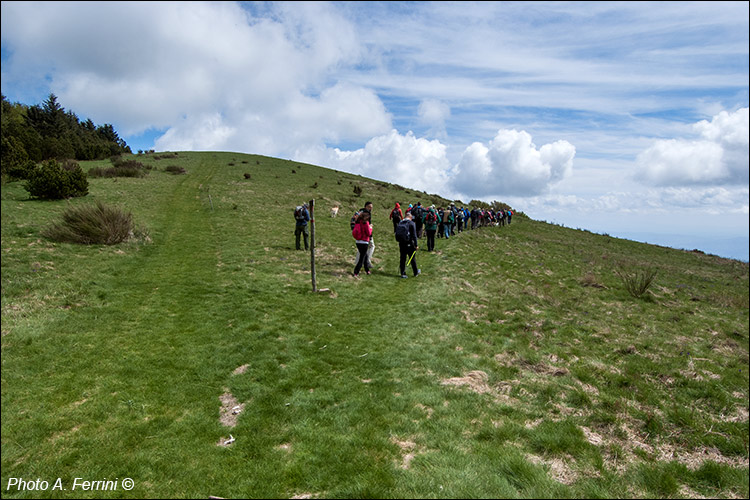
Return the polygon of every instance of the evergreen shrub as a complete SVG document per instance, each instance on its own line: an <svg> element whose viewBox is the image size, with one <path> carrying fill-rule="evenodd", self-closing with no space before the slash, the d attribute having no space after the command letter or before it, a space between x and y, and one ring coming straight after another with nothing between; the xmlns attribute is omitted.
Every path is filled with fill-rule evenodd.
<svg viewBox="0 0 750 500"><path fill-rule="evenodd" d="M48 160L35 167L29 174L28 179L24 186L29 193L31 197L43 199L62 199L86 196L88 192L88 181L86 175L77 162L68 162L61 164L55 160Z"/></svg>

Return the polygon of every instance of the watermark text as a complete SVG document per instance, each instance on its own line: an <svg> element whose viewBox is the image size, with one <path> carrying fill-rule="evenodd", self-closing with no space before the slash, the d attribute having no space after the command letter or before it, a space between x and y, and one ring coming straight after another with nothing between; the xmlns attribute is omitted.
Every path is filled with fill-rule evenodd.
<svg viewBox="0 0 750 500"><path fill-rule="evenodd" d="M10 477L4 490L9 491L78 491L129 491L133 489L135 485L134 481L130 478L101 479L91 480L79 477L66 480L62 478L57 478L54 480L44 480L40 478L32 479L28 479L16 477Z"/></svg>

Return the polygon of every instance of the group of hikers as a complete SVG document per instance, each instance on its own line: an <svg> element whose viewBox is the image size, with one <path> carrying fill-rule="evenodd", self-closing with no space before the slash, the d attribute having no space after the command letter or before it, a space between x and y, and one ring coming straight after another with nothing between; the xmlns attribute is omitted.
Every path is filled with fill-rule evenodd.
<svg viewBox="0 0 750 500"><path fill-rule="evenodd" d="M396 203L389 216L393 224L395 238L399 244L400 258L399 270L402 278L407 278L406 267L411 266L414 278L421 274L415 258L420 238L426 236L428 253L435 250L435 237L447 239L463 231L491 225L503 226L511 223L513 211L500 209L496 211L488 209L457 207L452 203L445 208L432 206L424 207L419 202L402 211L400 204ZM367 201L363 208L355 212L350 221L350 225L358 252L353 276L358 277L363 266L367 275L371 275L371 260L374 249L372 222L372 202ZM297 251L301 249L301 237L304 237L304 249L308 250L308 234L307 225L310 219L307 203L296 207L294 214L296 222L295 234Z"/></svg>
<svg viewBox="0 0 750 500"><path fill-rule="evenodd" d="M419 239L426 234L427 238L428 252L434 251L435 237L447 239L465 230L474 229L491 225L503 225L511 223L512 211L500 209L496 211L488 209L457 207L452 202L447 208L431 206L424 208L419 201L416 206L410 204L406 211L406 215L411 214L416 226ZM393 223L395 232L398 224L405 217L399 204L396 203L389 216Z"/></svg>

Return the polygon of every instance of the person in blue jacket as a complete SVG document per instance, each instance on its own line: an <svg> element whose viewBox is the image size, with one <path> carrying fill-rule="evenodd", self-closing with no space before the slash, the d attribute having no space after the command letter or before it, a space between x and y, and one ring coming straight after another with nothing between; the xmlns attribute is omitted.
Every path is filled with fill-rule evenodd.
<svg viewBox="0 0 750 500"><path fill-rule="evenodd" d="M294 214L296 222L295 233L296 245L296 249L301 251L300 240L300 236L304 236L304 246L305 250L309 250L308 238L309 234L308 229L308 223L310 220L310 216L307 203L306 203L296 208Z"/></svg>

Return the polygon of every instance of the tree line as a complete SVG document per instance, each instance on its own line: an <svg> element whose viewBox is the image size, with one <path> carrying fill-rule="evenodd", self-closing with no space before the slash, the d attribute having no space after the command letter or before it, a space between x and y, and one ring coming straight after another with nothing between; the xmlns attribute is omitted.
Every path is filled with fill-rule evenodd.
<svg viewBox="0 0 750 500"><path fill-rule="evenodd" d="M74 112L65 110L58 102L57 97L52 93L42 104L29 106L21 103L11 103L2 95L1 135L2 139L1 161L3 177L26 179L37 163L47 160L99 160L125 153L131 153L130 147L119 137L112 124L95 125L90 118L82 122Z"/></svg>

